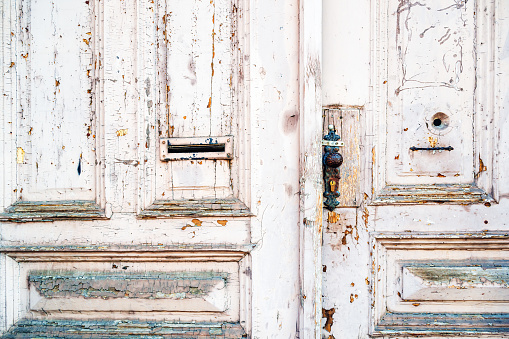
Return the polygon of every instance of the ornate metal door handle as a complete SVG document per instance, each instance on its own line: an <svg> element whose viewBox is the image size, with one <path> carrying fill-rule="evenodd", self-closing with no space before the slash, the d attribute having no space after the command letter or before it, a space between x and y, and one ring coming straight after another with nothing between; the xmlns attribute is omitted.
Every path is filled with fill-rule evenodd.
<svg viewBox="0 0 509 339"><path fill-rule="evenodd" d="M324 147L323 156L323 170L325 191L323 192L325 198L324 205L328 210L332 211L339 205L339 201L337 199L340 195L339 190L338 192L339 187L340 171L339 167L343 162L343 158L339 152L339 147L345 144L340 140L340 136L335 133L335 129L333 125L329 125L329 130L328 134L324 136L322 143Z"/></svg>

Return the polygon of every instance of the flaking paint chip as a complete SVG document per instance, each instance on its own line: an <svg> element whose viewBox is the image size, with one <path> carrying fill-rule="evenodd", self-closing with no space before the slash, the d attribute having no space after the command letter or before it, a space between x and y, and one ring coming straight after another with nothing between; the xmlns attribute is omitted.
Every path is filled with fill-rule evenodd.
<svg viewBox="0 0 509 339"><path fill-rule="evenodd" d="M123 136L127 135L128 131L128 129L119 129L121 130L117 130L116 133L117 137Z"/></svg>
<svg viewBox="0 0 509 339"><path fill-rule="evenodd" d="M16 153L16 161L18 164L22 164L24 160L25 152L22 147L18 147Z"/></svg>

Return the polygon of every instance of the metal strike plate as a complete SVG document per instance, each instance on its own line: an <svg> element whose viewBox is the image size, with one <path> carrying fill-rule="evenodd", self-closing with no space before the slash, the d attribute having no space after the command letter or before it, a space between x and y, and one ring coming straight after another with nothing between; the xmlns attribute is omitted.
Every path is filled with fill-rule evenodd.
<svg viewBox="0 0 509 339"><path fill-rule="evenodd" d="M344 142L340 140L336 141L326 140L322 140L322 146L338 147L342 147L344 146Z"/></svg>
<svg viewBox="0 0 509 339"><path fill-rule="evenodd" d="M211 160L222 159L229 160L233 159L233 136L225 136L221 137L203 137L181 138L160 138L160 157L162 161L181 160Z"/></svg>

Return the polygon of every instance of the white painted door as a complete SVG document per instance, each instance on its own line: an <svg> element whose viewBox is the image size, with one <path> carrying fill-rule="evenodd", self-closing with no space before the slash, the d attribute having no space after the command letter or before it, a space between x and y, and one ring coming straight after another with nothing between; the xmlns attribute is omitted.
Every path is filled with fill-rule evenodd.
<svg viewBox="0 0 509 339"><path fill-rule="evenodd" d="M508 31L509 8L507 1L407 1L386 0L382 1L323 1L323 91L324 125L334 122L344 141L340 207L333 213L324 212L323 269L323 312L322 333L325 338L411 337L423 335L430 337L483 337L506 338L509 331L508 259L509 241L509 181L504 169L509 166L507 124L509 92Z"/></svg>
<svg viewBox="0 0 509 339"><path fill-rule="evenodd" d="M1 2L2 132L0 181L2 185L0 225L0 330L5 338L49 337L53 338L152 337L206 338L308 338L319 335L320 287L319 272L321 216L320 131L320 21L320 1L279 1L270 3L240 0L193 0L111 1L15 0Z"/></svg>

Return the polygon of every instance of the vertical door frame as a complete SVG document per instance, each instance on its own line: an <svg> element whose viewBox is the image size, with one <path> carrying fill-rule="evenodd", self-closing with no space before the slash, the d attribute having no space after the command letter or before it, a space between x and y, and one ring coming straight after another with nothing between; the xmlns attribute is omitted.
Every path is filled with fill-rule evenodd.
<svg viewBox="0 0 509 339"><path fill-rule="evenodd" d="M300 338L314 338L319 339L321 335L321 290L322 286L321 271L322 217L322 205L323 197L321 140L322 136L322 103L321 82L322 60L322 0L301 0L299 16L299 72L300 104L300 217L300 277L301 303L299 313L299 328Z"/></svg>

